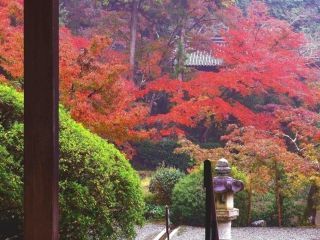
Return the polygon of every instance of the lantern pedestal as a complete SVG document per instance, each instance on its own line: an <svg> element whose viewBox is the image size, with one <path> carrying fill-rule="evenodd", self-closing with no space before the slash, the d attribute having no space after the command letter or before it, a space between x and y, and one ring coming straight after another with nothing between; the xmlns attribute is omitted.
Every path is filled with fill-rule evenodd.
<svg viewBox="0 0 320 240"><path fill-rule="evenodd" d="M219 234L219 239L222 240L231 240L231 232L232 220L235 220L239 215L239 210L240 209L234 208L229 210L223 209L219 209L215 212L217 212L218 228Z"/></svg>
<svg viewBox="0 0 320 240"><path fill-rule="evenodd" d="M243 190L244 186L242 182L238 180L234 179L228 175L231 173L231 169L227 160L225 159L220 159L217 164L215 169L217 176L213 180L213 189L215 193L215 201L216 211L218 224L219 240L231 240L232 236L231 237L231 232L232 220L235 220L239 215L239 209L234 208L234 194L239 191Z"/></svg>

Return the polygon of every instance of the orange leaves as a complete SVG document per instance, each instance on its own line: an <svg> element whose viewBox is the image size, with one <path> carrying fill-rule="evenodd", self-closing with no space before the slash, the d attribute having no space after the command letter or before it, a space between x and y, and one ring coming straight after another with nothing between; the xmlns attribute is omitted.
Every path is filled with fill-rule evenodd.
<svg viewBox="0 0 320 240"><path fill-rule="evenodd" d="M136 90L132 83L124 79L123 74L127 68L126 64L123 64L124 60L118 53L110 51L109 47L111 43L110 39L104 36L95 36L90 40L77 36L72 35L67 28L61 27L60 32L60 101L70 112L75 119L81 122L93 131L107 138L111 141L120 144L129 139L132 139L147 135L142 131L136 131L135 127L141 123L143 118L146 114L145 108L140 104L134 103ZM0 81L20 81L23 77L23 53L22 2L18 1L0 0Z"/></svg>
<svg viewBox="0 0 320 240"><path fill-rule="evenodd" d="M0 83L5 83L7 81L4 76L0 75Z"/></svg>
<svg viewBox="0 0 320 240"><path fill-rule="evenodd" d="M23 29L22 22L23 18L22 3L18 1L11 1L1 1L0 4L0 66L6 73L6 77L8 81L19 79L23 78Z"/></svg>
<svg viewBox="0 0 320 240"><path fill-rule="evenodd" d="M225 15L225 20L229 28L220 33L225 37L226 45L214 45L213 48L218 57L224 59L226 67L221 73L221 77L225 76L227 80L232 82L240 93L246 95L254 93L258 94L265 93L271 90L292 97L297 97L305 102L306 105L314 105L319 98L313 92L302 79L315 80L312 76L312 69L307 68L307 59L301 56L299 51L306 42L305 38L303 34L294 32L287 22L276 19L269 16L266 6L260 2L255 2L249 7L247 16L242 16L240 11L233 8L227 10L223 10Z"/></svg>
<svg viewBox="0 0 320 240"><path fill-rule="evenodd" d="M294 134L297 134L297 141L303 144L306 144L310 142L318 142L318 137L320 133L319 124L320 120L320 116L319 114L300 107L301 108L295 108L288 106L275 106L273 113L274 116L279 122L283 127L284 125L286 129Z"/></svg>
<svg viewBox="0 0 320 240"><path fill-rule="evenodd" d="M96 34L91 40L90 48L90 52L95 56L101 55L106 48L110 46L111 42L111 40L109 38L101 36L97 36Z"/></svg>
<svg viewBox="0 0 320 240"><path fill-rule="evenodd" d="M221 93L218 86L223 86L224 81L217 77L212 73L206 74L201 74L196 78L187 82L182 82L178 80L172 80L165 78L153 82L148 85L146 89L140 91L140 97L150 92L159 92L163 91L170 94L171 108L168 113L155 115L148 118L148 123L153 124L159 122L167 126L174 124L181 127L196 127L199 123L203 122L210 126L214 121L221 122L230 118L231 116L237 119L241 124L255 126L261 129L274 128L279 127L273 121L272 117L265 113L255 113L250 109L238 102L234 101L229 101L220 97Z"/></svg>
<svg viewBox="0 0 320 240"><path fill-rule="evenodd" d="M281 134L276 134L270 131L260 130L253 127L242 127L240 128L236 127L228 135L223 137L227 142L226 147L232 152L237 152L237 156L234 157L238 160L236 164L244 169L251 169L251 172L255 167L266 166L269 168L273 168L273 163L277 162L284 166L285 170L288 172L302 172L306 173L311 170L312 166L311 163L299 155L288 150L286 144L285 140Z"/></svg>
<svg viewBox="0 0 320 240"><path fill-rule="evenodd" d="M293 131L298 128L306 136L311 136L311 132L316 133L314 126L310 128L302 126L310 124L307 118L297 117L301 115L308 115L306 108L314 109L319 99L319 90L310 87L315 81L314 71L307 66L307 61L298 51L306 42L303 34L294 32L288 23L269 16L267 6L260 2L255 2L249 7L247 15L243 15L241 11L235 7L225 8L216 13L221 17L227 27L222 29L220 33L224 38L226 43L221 45L213 44L212 48L216 57L223 59L224 65L217 73L213 72L199 73L192 79L185 82L164 77L148 84L146 88L139 92L138 98L153 92L165 92L169 95L170 109L168 113L155 115L148 118L148 124L162 123L164 129L169 129L173 126L183 129L196 127L200 124L208 128L215 123L222 123L228 121L244 126L252 126L259 130L282 131L283 120L286 116L279 117L279 111L288 116L295 116L287 127ZM279 108L275 112L259 106L270 102L279 105L296 107L297 100L305 109L305 113L297 113L303 110L294 110L294 108ZM313 119L318 119L310 110Z"/></svg>
<svg viewBox="0 0 320 240"><path fill-rule="evenodd" d="M74 36L70 39L73 46L80 50L81 49L87 48L89 47L89 43L88 39L86 39L82 37L76 36ZM68 31L68 29L64 28L62 28L61 31Z"/></svg>
<svg viewBox="0 0 320 240"><path fill-rule="evenodd" d="M60 30L60 94L62 103L67 107L74 118L81 122L93 131L113 142L117 144L121 144L127 141L139 138L145 136L145 132L136 131L135 127L141 123L143 118L146 114L145 108L141 105L134 102L136 89L132 82L124 79L121 73L126 70L126 65L117 59L117 55L111 56L105 53L110 44L110 39L105 37L97 36L93 37L90 41L72 35L66 28Z"/></svg>

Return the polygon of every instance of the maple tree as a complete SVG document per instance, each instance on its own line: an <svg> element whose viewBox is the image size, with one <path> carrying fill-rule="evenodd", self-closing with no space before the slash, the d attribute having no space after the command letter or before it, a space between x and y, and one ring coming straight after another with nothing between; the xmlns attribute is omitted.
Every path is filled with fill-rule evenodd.
<svg viewBox="0 0 320 240"><path fill-rule="evenodd" d="M210 38L211 26L216 20L214 17L214 11L215 3L208 1L171 1L163 0L159 1L139 0L124 1L120 0L101 0L91 4L90 11L83 11L90 5L88 1L81 1L81 5L86 6L81 10L77 12L78 6L72 8L74 1L62 1L68 12L70 12L70 22L66 24L73 29L79 23L83 22L83 16L90 12L94 16L100 16L94 28L89 24L82 24L81 27L75 28L75 32L80 29L80 35L88 35L88 32L95 33L99 31L108 34L113 39L113 47L119 49L127 54L130 70L128 78L133 80L138 86L142 86L146 82L151 81L164 74L169 72L178 75L184 71L183 66L184 51L178 51L178 47L197 46L197 47L206 45L197 43L199 39L205 41ZM222 5L228 3L233 1L222 1ZM179 62L173 67L175 61Z"/></svg>
<svg viewBox="0 0 320 240"><path fill-rule="evenodd" d="M223 8L215 14L224 21L225 27L219 32L225 40L225 44L212 44L211 48L217 58L223 59L223 65L218 72L199 73L189 80L183 81L165 76L147 85L138 96L150 102L150 115L148 119L149 126L157 129L158 133L164 137L185 136L195 140L192 129L202 133L195 139L202 143L207 141L208 136L216 134L223 137L217 141L224 143L224 147L207 150L199 148L189 141L189 146L184 146L178 151L184 151L195 157L200 162L208 158L216 160L218 156L230 157L235 165L247 173L247 185L249 193L249 222L251 217L252 192L266 192L263 188L268 182L274 186L275 198L279 227L283 222L283 199L293 193L284 189L285 184L289 184L293 189L297 189L310 178L318 177L319 171L317 163L306 156L306 149L313 149L319 143L319 116L317 103L319 99L319 90L317 86L317 72L307 64L309 59L302 55L300 51L308 42L302 33L295 32L287 22L270 17L266 6L260 2L254 2L248 8L245 15L235 7ZM152 110L153 104L152 96L158 94L166 94L169 106L165 112L154 113ZM262 174L267 177L262 182L257 180L257 176ZM237 126L228 133L228 126Z"/></svg>
<svg viewBox="0 0 320 240"><path fill-rule="evenodd" d="M316 26L306 30L306 25L317 20L313 8L303 11L311 17L307 19L300 14L295 22L295 10L278 17L276 6L271 5L272 17L266 5L259 1L252 1L246 8L238 9L234 0L217 1L165 0L158 1L140 0L123 1L119 0L101 1L62 1L64 27L60 26L60 101L73 117L92 131L116 144L130 155L136 153L131 143L144 138L177 141L181 146L176 151L185 152L196 160L196 168L207 158L215 160L221 157L229 159L238 169L246 174L246 186L249 194L248 205L248 221L250 221L253 195L266 193L266 184L274 189L279 226L283 221L283 198L288 197L303 184L308 183L312 189L319 189L319 142L320 138L319 123L319 71L315 57L318 53L317 30ZM23 0L0 0L0 82L13 85L23 91ZM215 71L203 72L185 68L187 53L196 50L213 53L214 57L223 60L223 64ZM215 44L212 38L218 35L225 40L223 44ZM288 184L293 191L286 191L283 184ZM310 191L309 199L315 194ZM309 6L308 1L304 1L305 6Z"/></svg>
<svg viewBox="0 0 320 240"><path fill-rule="evenodd" d="M110 141L120 145L126 141L138 138L145 135L144 131L136 132L135 128L142 120L145 114L144 108L138 103L134 103L136 89L131 82L127 81L123 75L129 69L122 54L110 48L111 39L105 36L94 35L91 39L73 35L67 28L61 26L60 33L60 99L63 104L70 112L73 118L85 124L88 128L106 138ZM0 81L9 83L23 90L23 9L22 7L23 1L8 1L0 1L1 28L0 26Z"/></svg>
<svg viewBox="0 0 320 240"><path fill-rule="evenodd" d="M229 128L230 133L223 138L227 141L225 150L231 153L233 164L246 173L247 179L248 180L246 185L249 196L248 199L248 224L251 220L251 215L252 195L257 193L259 194L268 192L268 186L272 186L275 197L275 205L277 208L277 217L278 225L282 227L283 221L283 202L285 198L289 198L307 182L309 177L318 175L318 173L313 162L296 153L290 151L287 146L286 142L284 138L271 132L257 129L253 127L239 127L230 125Z"/></svg>
<svg viewBox="0 0 320 240"><path fill-rule="evenodd" d="M224 60L224 65L218 73L200 73L189 81L182 82L165 77L151 83L139 95L146 96L152 92L166 92L169 96L171 107L168 113L149 116L148 123L153 124L160 121L162 125L160 130L163 134L184 132L186 128L195 127L199 124L209 127L216 122L221 122L228 119L238 122L243 125L252 125L262 129L275 129L279 128L279 122L263 109L262 105L272 104L283 105L294 105L299 102L308 109L315 110L316 103L319 98L319 91L311 86L315 79L315 75L312 69L308 68L304 57L300 55L298 49L303 46L305 40L302 34L294 32L286 22L269 17L265 5L256 2L249 9L246 17L236 8L222 9L229 30L220 32L225 37L226 44L220 45L212 45L215 55ZM249 100L256 98L256 103Z"/></svg>
<svg viewBox="0 0 320 240"><path fill-rule="evenodd" d="M84 123L88 128L111 141L120 145L126 141L134 139L138 137L133 128L140 123L144 113L144 108L137 103L133 103L135 99L134 94L136 90L132 83L123 77L122 72L126 71L127 67L122 61L121 54L106 48L110 45L110 39L102 36L95 36L89 41L80 37L75 37L65 28L60 31L60 65L61 69L60 74L60 98L62 102L69 109L72 116L77 120Z"/></svg>
<svg viewBox="0 0 320 240"><path fill-rule="evenodd" d="M191 171L198 168L204 160L209 159L215 163L219 158L226 158L231 161L231 164L245 174L245 186L248 196L246 204L247 206L247 224L249 225L252 219L253 197L257 195L261 195L265 194L273 188L275 198L274 200L276 208L278 225L283 225L283 203L285 198L289 198L306 184L315 183L319 177L319 163L315 157L319 153L311 146L306 147L304 154L296 154L289 149L285 138L281 135L274 134L273 132L262 130L257 130L254 126L242 127L235 125L229 125L226 135L221 138L226 142L225 147L221 147L209 149L204 149L181 136L178 142L180 147L175 150L179 153L187 153L196 160L196 165Z"/></svg>
<svg viewBox="0 0 320 240"><path fill-rule="evenodd" d="M23 29L23 14L22 1L2 0L0 3L0 82L7 81L13 82L11 83L20 88L23 84L23 43L23 37L22 33Z"/></svg>

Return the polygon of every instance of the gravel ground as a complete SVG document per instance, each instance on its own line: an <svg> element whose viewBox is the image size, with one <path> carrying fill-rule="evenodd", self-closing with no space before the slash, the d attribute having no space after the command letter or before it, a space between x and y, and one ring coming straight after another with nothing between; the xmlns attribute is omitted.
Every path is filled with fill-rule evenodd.
<svg viewBox="0 0 320 240"><path fill-rule="evenodd" d="M251 228L232 228L232 240L320 240L320 228ZM181 226L179 232L171 240L204 240L204 228L199 228L193 227ZM164 224L153 223L155 224L147 224L142 227L137 229L137 236L135 240L151 240L160 232L164 229Z"/></svg>
<svg viewBox="0 0 320 240"><path fill-rule="evenodd" d="M165 227L165 225L163 224L147 224L142 227L139 227L137 230L137 236L135 240L151 240L159 234Z"/></svg>
<svg viewBox="0 0 320 240"><path fill-rule="evenodd" d="M320 240L320 228L260 228L246 228L232 228L232 240ZM178 233L172 240L204 240L204 229L202 228L186 227L182 226Z"/></svg>

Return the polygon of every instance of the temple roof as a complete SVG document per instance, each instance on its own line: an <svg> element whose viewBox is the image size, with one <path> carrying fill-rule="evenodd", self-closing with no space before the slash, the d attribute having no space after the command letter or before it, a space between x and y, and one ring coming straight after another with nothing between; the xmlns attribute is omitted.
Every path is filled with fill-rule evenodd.
<svg viewBox="0 0 320 240"><path fill-rule="evenodd" d="M186 56L185 67L214 67L219 66L223 63L222 59L218 59L216 58L210 53L203 51L193 51L195 52L187 53Z"/></svg>

